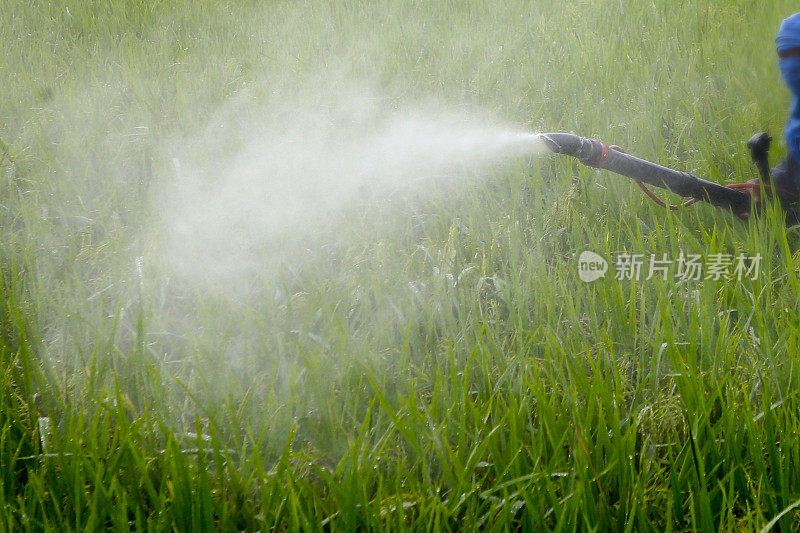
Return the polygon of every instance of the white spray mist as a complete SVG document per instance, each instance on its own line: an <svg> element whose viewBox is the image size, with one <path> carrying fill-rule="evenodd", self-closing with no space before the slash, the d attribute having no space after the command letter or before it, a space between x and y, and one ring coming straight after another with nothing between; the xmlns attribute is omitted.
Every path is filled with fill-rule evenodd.
<svg viewBox="0 0 800 533"><path fill-rule="evenodd" d="M269 263L287 253L292 241L317 231L359 197L385 195L406 188L422 190L436 180L453 180L476 174L507 159L540 152L545 148L534 134L487 119L485 115L434 103L402 106L362 86L326 87L298 91L291 97L275 94L258 104L258 98L243 96L220 111L203 133L185 142L183 151L176 156L177 182L165 192L163 216L165 243L162 254L170 266L180 276L218 286L269 267Z"/></svg>

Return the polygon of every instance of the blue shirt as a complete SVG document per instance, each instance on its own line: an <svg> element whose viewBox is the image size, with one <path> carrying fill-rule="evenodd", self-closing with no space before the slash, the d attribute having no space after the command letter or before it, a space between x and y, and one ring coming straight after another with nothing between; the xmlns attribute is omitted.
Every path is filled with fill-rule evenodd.
<svg viewBox="0 0 800 533"><path fill-rule="evenodd" d="M791 56L780 60L779 65L783 78L792 93L792 98L790 115L784 132L788 148L796 160L800 161L800 56ZM796 13L783 21L776 37L776 45L778 53L794 49L800 49L800 13Z"/></svg>
<svg viewBox="0 0 800 533"><path fill-rule="evenodd" d="M780 60L780 69L784 80L792 92L791 108L790 115L785 128L785 135L787 146L796 160L800 161L800 57L792 56Z"/></svg>

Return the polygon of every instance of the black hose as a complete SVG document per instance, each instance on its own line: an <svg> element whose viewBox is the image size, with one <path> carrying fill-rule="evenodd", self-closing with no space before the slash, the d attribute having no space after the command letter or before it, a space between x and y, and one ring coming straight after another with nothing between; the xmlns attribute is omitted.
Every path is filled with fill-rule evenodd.
<svg viewBox="0 0 800 533"><path fill-rule="evenodd" d="M696 198L722 208L728 209L741 216L750 212L750 197L747 193L726 187L720 184L701 179L691 174L674 170L607 147L603 142L567 133L544 133L539 135L551 152L576 157L585 165L608 170L654 186L667 189L685 198Z"/></svg>

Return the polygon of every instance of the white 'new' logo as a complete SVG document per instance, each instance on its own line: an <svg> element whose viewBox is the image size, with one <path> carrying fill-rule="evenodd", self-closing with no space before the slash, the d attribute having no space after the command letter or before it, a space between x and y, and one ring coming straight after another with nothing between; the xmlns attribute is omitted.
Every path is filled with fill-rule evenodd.
<svg viewBox="0 0 800 533"><path fill-rule="evenodd" d="M591 251L583 251L580 255L578 261L578 273L581 280L585 282L592 282L604 276L608 269L608 263L605 258Z"/></svg>

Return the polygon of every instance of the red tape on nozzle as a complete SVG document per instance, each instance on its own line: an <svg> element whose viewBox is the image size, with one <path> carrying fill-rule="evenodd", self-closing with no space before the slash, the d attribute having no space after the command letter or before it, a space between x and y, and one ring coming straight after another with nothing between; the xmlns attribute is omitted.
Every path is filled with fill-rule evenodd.
<svg viewBox="0 0 800 533"><path fill-rule="evenodd" d="M600 142L600 143L602 147L602 151L600 156L594 166L599 167L601 167L603 164L607 159L609 154L609 150L608 148L604 143Z"/></svg>

